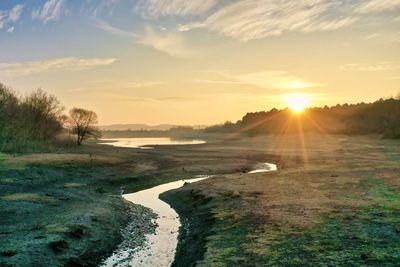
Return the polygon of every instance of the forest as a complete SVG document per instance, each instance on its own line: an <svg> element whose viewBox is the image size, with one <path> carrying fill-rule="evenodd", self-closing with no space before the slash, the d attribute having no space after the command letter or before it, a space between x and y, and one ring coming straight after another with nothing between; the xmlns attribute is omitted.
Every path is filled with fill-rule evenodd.
<svg viewBox="0 0 400 267"><path fill-rule="evenodd" d="M313 131L322 133L335 134L361 135L366 134L378 134L388 138L400 138L400 98L396 98L380 99L372 103L345 104L332 106L316 107L307 108L302 113L294 113L288 108L280 110L274 109L267 111L248 113L240 120L235 123L225 122L225 124L208 127L205 131L211 133L230 133L235 132L249 135L272 134L283 134Z"/></svg>
<svg viewBox="0 0 400 267"><path fill-rule="evenodd" d="M72 140L66 133L77 135L77 144L80 145L85 138L92 137L99 137L99 132L96 126L97 122L97 115L95 112L78 108L71 109L68 117L64 112L64 108L60 103L56 96L47 93L41 89L36 90L31 93L24 96L17 94L15 90L0 83L0 151L9 152L27 152L48 150L52 147L56 147L67 144Z"/></svg>

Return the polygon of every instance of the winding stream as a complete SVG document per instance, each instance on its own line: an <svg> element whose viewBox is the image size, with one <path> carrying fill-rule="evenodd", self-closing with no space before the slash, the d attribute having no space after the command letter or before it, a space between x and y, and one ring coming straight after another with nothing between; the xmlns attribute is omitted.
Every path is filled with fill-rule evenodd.
<svg viewBox="0 0 400 267"><path fill-rule="evenodd" d="M152 209L159 217L154 221L158 225L155 234L150 234L146 236L148 246L144 249L136 251L131 259L130 255L132 251L127 251L123 248L120 250L115 251L113 255L104 261L102 266L170 266L174 260L175 250L177 246L180 223L179 217L175 210L166 203L159 199L159 195L164 192L181 187L186 183L192 183L209 178L209 175L197 178L177 181L164 184L148 189L139 191L135 193L125 194L123 196L126 200Z"/></svg>
<svg viewBox="0 0 400 267"><path fill-rule="evenodd" d="M163 184L133 193L121 195L122 197L131 202L137 204L150 208L158 215L154 222L157 226L155 233L146 235L147 246L133 250L122 247L114 251L113 255L103 261L101 266L105 267L126 266L149 266L153 267L160 266L170 266L173 262L178 241L179 227L181 226L179 217L175 210L167 203L159 199L159 195L167 191L181 187L186 183L191 183L200 181L211 177L209 176L199 176L196 178L182 180ZM277 165L270 163L257 163L249 173L256 173L273 171L277 170Z"/></svg>

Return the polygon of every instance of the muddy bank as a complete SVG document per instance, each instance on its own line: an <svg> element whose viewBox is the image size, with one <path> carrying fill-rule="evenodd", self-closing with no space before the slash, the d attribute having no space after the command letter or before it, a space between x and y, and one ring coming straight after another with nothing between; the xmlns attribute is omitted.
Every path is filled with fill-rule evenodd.
<svg viewBox="0 0 400 267"><path fill-rule="evenodd" d="M118 246L110 257L106 258L101 262L100 266L104 267L123 266L130 266L130 262L137 251L141 249L145 250L148 246L147 242L147 236L156 232L157 224L155 221L158 215L148 208L138 205L130 204L131 208L129 213L130 217L128 225L121 231L122 238L122 242Z"/></svg>
<svg viewBox="0 0 400 267"><path fill-rule="evenodd" d="M125 226L130 217L130 205L123 201L119 195L119 190L103 186L101 180L95 173L107 173L104 168L81 166L69 167L65 166L33 165L18 167L2 165L0 169L0 266L96 266L104 254L108 254L121 240L120 230Z"/></svg>
<svg viewBox="0 0 400 267"><path fill-rule="evenodd" d="M59 154L43 155L38 154L30 156L22 156L0 161L0 266L97 266L101 260L112 252L123 239L125 233L120 231L125 228L129 221L143 222L143 216L146 212L139 209L121 198L121 187L109 182L119 177L124 178L127 171L126 163L113 162L109 159L106 163L89 155L73 154L63 155ZM139 234L133 239L140 240Z"/></svg>
<svg viewBox="0 0 400 267"><path fill-rule="evenodd" d="M178 239L178 244L176 250L175 259L172 266L179 267L195 266L196 262L202 259L205 252L206 239L211 234L210 230L215 220L212 213L212 209L211 198L206 198L198 192L192 189L190 185L183 186L184 187L166 192L160 195L160 199L171 205L176 210L179 215L181 223Z"/></svg>

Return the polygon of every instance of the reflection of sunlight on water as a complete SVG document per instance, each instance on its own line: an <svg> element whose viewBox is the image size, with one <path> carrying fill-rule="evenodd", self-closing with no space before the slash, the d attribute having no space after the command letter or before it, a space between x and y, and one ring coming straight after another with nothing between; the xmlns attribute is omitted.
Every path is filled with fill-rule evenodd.
<svg viewBox="0 0 400 267"><path fill-rule="evenodd" d="M105 141L98 144L109 145L116 147L140 148L143 149L154 149L151 147L145 147L148 145L186 145L203 144L207 142L200 140L196 140L176 139L172 139L168 137L159 137L153 138L105 138L99 140Z"/></svg>
<svg viewBox="0 0 400 267"><path fill-rule="evenodd" d="M181 187L186 183L190 183L195 182L209 178L209 176L202 176L202 177L186 180L182 180L161 185L134 193L122 195L125 199L133 203L142 205L151 209L159 216L154 222L158 225L155 234L150 234L146 236L149 246L134 253L132 258L130 258L128 251L115 251L113 255L104 261L101 266L105 267L112 266L170 266L174 259L176 247L178 242L178 238L180 223L178 215L168 204L159 199L159 195L164 192Z"/></svg>
<svg viewBox="0 0 400 267"><path fill-rule="evenodd" d="M277 169L277 165L270 163L260 163L255 165L253 170L248 172L249 173L259 173L263 172L276 171Z"/></svg>

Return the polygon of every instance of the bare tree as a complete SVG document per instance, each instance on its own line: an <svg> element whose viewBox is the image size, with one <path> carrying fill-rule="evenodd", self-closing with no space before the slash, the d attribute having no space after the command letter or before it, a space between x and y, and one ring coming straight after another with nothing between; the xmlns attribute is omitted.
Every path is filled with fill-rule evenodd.
<svg viewBox="0 0 400 267"><path fill-rule="evenodd" d="M77 135L77 145L81 145L83 140L89 137L93 137L96 138L100 136L100 132L96 126L97 122L97 114L93 111L83 109L79 108L73 108L70 112L69 122L72 128L73 133Z"/></svg>
<svg viewBox="0 0 400 267"><path fill-rule="evenodd" d="M38 89L22 99L20 106L20 122L25 124L25 128L27 128L29 136L38 140L47 140L55 136L62 131L65 119L65 115L63 115L64 108L60 104L59 100L54 95L50 95L40 89Z"/></svg>

